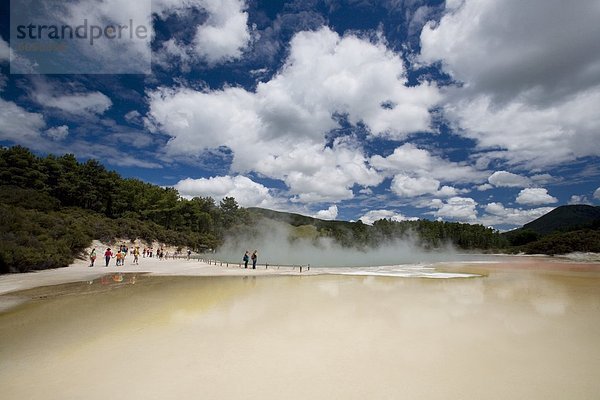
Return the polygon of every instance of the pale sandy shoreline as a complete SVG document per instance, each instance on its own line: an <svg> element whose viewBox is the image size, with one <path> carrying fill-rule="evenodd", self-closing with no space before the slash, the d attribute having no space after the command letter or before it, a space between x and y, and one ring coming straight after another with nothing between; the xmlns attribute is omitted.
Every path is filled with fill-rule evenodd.
<svg viewBox="0 0 600 400"><path fill-rule="evenodd" d="M328 274L333 275L357 275L368 274L372 272L356 273L350 268L313 268L308 271L305 266L301 273L299 267L257 266L256 270L240 268L239 264L220 263L216 265L197 260L175 259L160 260L156 258L140 257L139 265L132 265L132 257L128 256L125 265L117 267L113 259L108 267L104 267L102 258L97 259L95 267L89 268L87 260L78 260L69 267L39 271L28 273L0 275L0 295L46 286L93 280L108 274L121 273L136 273L163 276L299 276ZM489 268L507 270L543 270L600 271L600 263L594 262L569 260L563 258L497 255L493 256L482 255L480 260L455 261L429 264L423 264L432 270L456 273L475 274L485 275ZM391 276L381 272L381 276ZM379 275L374 271L372 275Z"/></svg>
<svg viewBox="0 0 600 400"><path fill-rule="evenodd" d="M46 286L97 279L107 274L122 273L136 273L171 276L231 276L254 275L300 275L299 268L284 267L277 269L271 268L267 269L263 266L257 270L239 268L237 264L227 267L226 264L216 266L194 259L189 260L179 259L160 260L156 258L140 258L139 265L132 265L132 257L128 256L124 266L116 266L113 259L108 267L104 267L103 260L98 259L95 266L90 268L88 261L78 260L69 267L17 274L9 274L0 276L0 295L18 291L30 289L42 286ZM303 271L303 275L310 274L315 272Z"/></svg>

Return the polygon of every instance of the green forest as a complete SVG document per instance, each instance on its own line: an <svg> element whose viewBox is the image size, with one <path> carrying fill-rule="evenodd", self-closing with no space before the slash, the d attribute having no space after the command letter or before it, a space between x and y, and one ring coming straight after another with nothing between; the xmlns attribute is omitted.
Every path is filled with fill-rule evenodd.
<svg viewBox="0 0 600 400"><path fill-rule="evenodd" d="M253 227L262 219L279 221L290 225L290 240L300 237L316 239L329 236L340 245L364 250L409 237L416 238L424 248L433 249L450 244L463 250L556 253L547 248L556 245L554 237L525 231L507 235L481 225L423 220L396 222L384 219L377 221L371 226L361 222L325 221L301 215L262 209L240 207L234 198L227 197L218 202L209 197L182 198L174 188L157 186L137 179L125 178L94 160L80 162L71 154L40 157L23 147L0 148L0 241L0 273L10 273L69 266L96 238L107 243L115 239L154 241L200 252L217 249L228 235L235 235L240 226ZM597 229L595 237L581 232L561 232L561 250L595 249L599 242Z"/></svg>
<svg viewBox="0 0 600 400"><path fill-rule="evenodd" d="M134 179L125 179L115 172L108 170L95 159L81 163L72 155L38 157L22 146L0 149L0 218L3 222L0 229L0 273L17 272L68 266L95 238L107 242L116 238L139 239L190 248L198 251L215 248L233 225L247 223L248 213L239 207L233 198L225 198L218 205L213 198L199 197L189 200L180 197L174 188L164 188Z"/></svg>

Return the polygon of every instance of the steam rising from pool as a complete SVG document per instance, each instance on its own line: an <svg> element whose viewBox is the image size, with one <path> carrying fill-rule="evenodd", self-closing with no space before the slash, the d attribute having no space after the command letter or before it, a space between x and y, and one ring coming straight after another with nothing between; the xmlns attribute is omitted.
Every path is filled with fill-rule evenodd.
<svg viewBox="0 0 600 400"><path fill-rule="evenodd" d="M241 262L244 252L258 250L258 264L307 265L322 267L359 267L416 264L430 264L435 262L456 261L464 258L449 244L441 248L429 251L420 247L415 239L411 237L364 251L353 248L345 248L335 242L330 238L319 238L314 240L302 238L289 239L294 236L288 225L270 221L261 221L260 226L249 228L245 233L244 228L236 235L228 238L215 256L219 259L230 262ZM261 232L257 236L254 232Z"/></svg>

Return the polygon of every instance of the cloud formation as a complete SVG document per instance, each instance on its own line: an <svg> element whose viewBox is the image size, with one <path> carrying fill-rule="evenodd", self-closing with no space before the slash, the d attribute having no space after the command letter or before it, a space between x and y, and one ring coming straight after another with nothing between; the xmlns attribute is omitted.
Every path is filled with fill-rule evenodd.
<svg viewBox="0 0 600 400"><path fill-rule="evenodd" d="M366 224L371 225L376 221L383 219L388 219L392 221L398 222L410 220L416 220L419 218L413 217L406 217L405 215L389 210L382 209L380 210L371 210L359 218L362 222Z"/></svg>
<svg viewBox="0 0 600 400"><path fill-rule="evenodd" d="M569 200L568 204L573 205L578 205L583 204L588 205L592 205L591 201L584 195L572 195Z"/></svg>
<svg viewBox="0 0 600 400"><path fill-rule="evenodd" d="M102 114L112 106L112 101L105 95L99 92L95 92L68 94L57 95L40 91L36 91L34 97L35 101L47 108L55 108L70 114L85 116L95 114Z"/></svg>
<svg viewBox="0 0 600 400"><path fill-rule="evenodd" d="M12 101L7 101L0 98L0 139L12 141L19 143L33 143L40 135L40 131L47 126L42 114L29 112Z"/></svg>
<svg viewBox="0 0 600 400"><path fill-rule="evenodd" d="M162 48L158 55L157 62L168 69L174 60L178 60L185 68L189 68L189 64L204 62L212 66L239 59L250 42L251 36L248 24L248 14L245 10L247 4L242 0L192 0L186 1L160 0L153 3L153 11L163 19L170 17L184 17L186 13L195 10L200 10L207 15L201 23L195 24L192 39L187 41L173 37L162 43Z"/></svg>
<svg viewBox="0 0 600 400"><path fill-rule="evenodd" d="M273 207L276 201L267 187L246 177L237 175L239 176L223 176L208 178L192 179L190 178L179 181L174 187L181 195L189 198L198 196L203 197L209 196L219 201L226 197L234 197L239 204L244 207Z"/></svg>
<svg viewBox="0 0 600 400"><path fill-rule="evenodd" d="M428 180L436 180L456 184L464 184L484 181L488 173L477 169L466 162L453 162L439 156L431 154L428 150L420 148L410 143L406 143L394 149L393 153L386 157L378 155L372 156L370 162L372 166L382 171L391 176L398 174L402 176L410 176L414 178L424 178Z"/></svg>
<svg viewBox="0 0 600 400"><path fill-rule="evenodd" d="M321 210L316 213L314 217L325 220L335 220L338 214L338 209L337 205L332 205L327 209Z"/></svg>
<svg viewBox="0 0 600 400"><path fill-rule="evenodd" d="M431 214L439 218L467 222L476 222L478 213L476 208L478 204L474 199L467 197L461 197L457 196L448 199L445 202L439 199L434 199L430 204L430 208L435 208L438 209Z"/></svg>
<svg viewBox="0 0 600 400"><path fill-rule="evenodd" d="M531 205L535 205L550 204L558 202L556 198L552 196L548 193L547 189L541 188L528 188L521 190L516 199L516 202L520 204Z"/></svg>
<svg viewBox="0 0 600 400"><path fill-rule="evenodd" d="M434 179L422 177L416 178L412 178L406 175L398 174L393 179L391 185L391 191L402 197L413 197L428 194L433 194L437 192L440 184L440 182Z"/></svg>
<svg viewBox="0 0 600 400"><path fill-rule="evenodd" d="M505 171L496 171L488 178L488 182L493 185L497 187L528 187L531 183L530 179L526 177ZM488 189L488 187L484 187L484 189Z"/></svg>
<svg viewBox="0 0 600 400"><path fill-rule="evenodd" d="M582 0L572 7L566 7L562 0L529 0L526 6L520 0L507 0L500 2L489 0L446 1L446 11L439 23L429 22L421 32L421 60L428 62L442 61L444 69L466 85L465 89L472 93L489 95L499 103L522 97L538 105L559 98L565 98L578 93L583 89L597 85L600 78L600 55L596 38L600 36L600 10L596 0Z"/></svg>
<svg viewBox="0 0 600 400"><path fill-rule="evenodd" d="M68 136L69 132L69 127L66 125L62 125L60 126L51 128L45 131L44 130L44 135L48 137L53 140L63 140Z"/></svg>
<svg viewBox="0 0 600 400"><path fill-rule="evenodd" d="M501 202L493 202L487 204L485 207L486 214L479 219L479 222L487 226L490 226L502 224L507 225L520 226L532 221L546 214L554 209L554 207L543 207L530 209L514 208L506 208Z"/></svg>
<svg viewBox="0 0 600 400"><path fill-rule="evenodd" d="M595 106L600 100L600 52L596 38L600 36L600 8L595 0L584 0L571 7L559 0L532 0L525 5L520 1L467 0L446 2L446 12L438 23L429 22L422 31L420 60L426 63L441 61L444 69L462 83L461 88L447 90L445 114L461 134L476 141L479 149L487 151L480 154L483 163L498 159L527 167L543 167L556 165L583 157L600 154L600 143L595 139L600 128L600 119Z"/></svg>
<svg viewBox="0 0 600 400"><path fill-rule="evenodd" d="M384 178L369 165L360 144L351 137L341 137L327 147L327 133L341 126L338 119L341 114L351 124L364 124L372 136L402 138L412 132L432 130L429 109L439 101L438 88L428 83L407 87L406 72L401 57L388 49L383 42L375 42L352 35L342 37L326 27L314 32L302 32L295 35L290 44L290 53L283 67L271 80L259 83L254 92L235 87L203 92L187 88L160 89L149 93L150 105L149 119L154 127L171 136L166 149L169 156L197 154L224 145L233 151L232 173L257 172L267 177L284 180L297 201L306 202L338 201L353 198L352 186L377 186Z"/></svg>

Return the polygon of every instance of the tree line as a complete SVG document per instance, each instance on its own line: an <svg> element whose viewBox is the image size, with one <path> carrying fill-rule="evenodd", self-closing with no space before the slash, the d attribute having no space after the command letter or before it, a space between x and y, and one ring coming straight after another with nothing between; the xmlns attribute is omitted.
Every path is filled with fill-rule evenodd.
<svg viewBox="0 0 600 400"><path fill-rule="evenodd" d="M198 251L218 247L229 230L235 225L248 223L248 213L238 205L234 198L226 198L218 203L210 197L182 198L174 188L157 186L135 179L121 177L118 173L108 170L96 160L89 160L81 163L72 155L38 157L25 147L0 148L0 219L4 222L0 228L0 273L15 272L66 266L94 239L111 240L115 238L140 239L191 248Z"/></svg>
<svg viewBox="0 0 600 400"><path fill-rule="evenodd" d="M298 228L315 227L316 231L305 229L304 236L300 231L299 236L317 240L323 237L331 238L344 247L353 247L365 250L383 245L388 245L398 240L411 240L428 249L433 249L451 245L459 249L496 251L508 247L509 241L495 229L478 225L454 222L432 221L424 219L413 221L393 221L389 219L380 219L371 225L365 224L359 220L355 222L337 221L326 221L297 214L285 213L265 209L249 208L251 215L258 217L263 217L287 223Z"/></svg>

